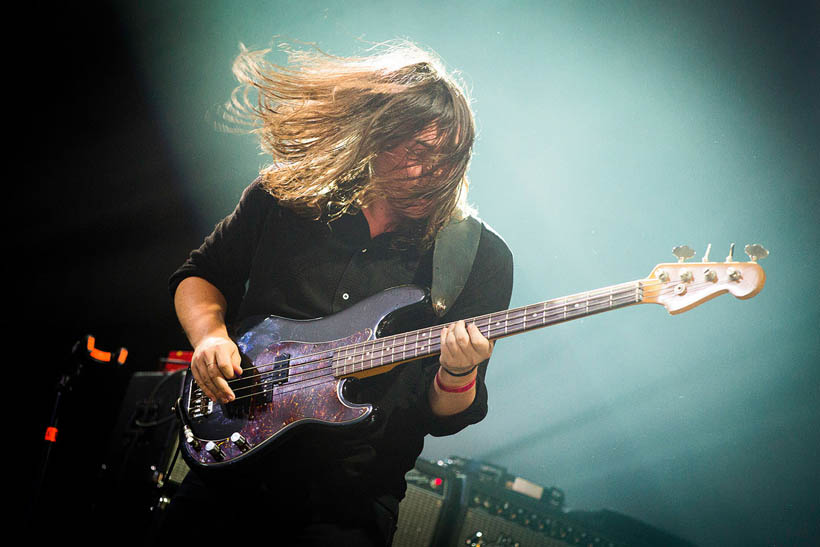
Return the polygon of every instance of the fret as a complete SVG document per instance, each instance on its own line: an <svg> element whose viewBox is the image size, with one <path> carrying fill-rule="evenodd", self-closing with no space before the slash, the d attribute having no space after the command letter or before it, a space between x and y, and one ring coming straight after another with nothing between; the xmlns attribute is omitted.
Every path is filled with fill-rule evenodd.
<svg viewBox="0 0 820 547"><path fill-rule="evenodd" d="M383 364L382 358L383 356L383 352L384 340L376 339L373 344L373 356L371 362L371 367L374 366L379 366ZM375 365L373 363L375 360Z"/></svg>
<svg viewBox="0 0 820 547"><path fill-rule="evenodd" d="M382 364L388 364L393 362L392 350L392 346L390 344L392 337L387 338L383 339L382 352ZM385 355L385 351L390 351L391 353L389 356Z"/></svg>
<svg viewBox="0 0 820 547"><path fill-rule="evenodd" d="M345 369L346 372L351 372L355 371L355 369L352 365L354 364L354 355L351 355L350 348L346 348L346 352Z"/></svg>
<svg viewBox="0 0 820 547"><path fill-rule="evenodd" d="M417 335L417 344L416 342L417 351L420 350L422 351L422 354L424 354L425 343L423 343L419 344L418 341L419 335ZM421 338L427 339L427 335L428 333L422 331L420 334ZM418 355L418 353L415 354Z"/></svg>
<svg viewBox="0 0 820 547"><path fill-rule="evenodd" d="M344 373L344 358L343 353L346 353L346 348L342 347L337 350L334 354L332 367L335 374L340 368L343 375ZM341 360L341 366L338 365Z"/></svg>

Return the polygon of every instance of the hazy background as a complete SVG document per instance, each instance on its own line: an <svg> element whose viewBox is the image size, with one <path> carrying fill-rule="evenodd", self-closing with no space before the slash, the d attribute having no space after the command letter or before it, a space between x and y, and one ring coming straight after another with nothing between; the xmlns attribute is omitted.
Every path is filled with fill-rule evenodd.
<svg viewBox="0 0 820 547"><path fill-rule="evenodd" d="M131 370L152 370L167 351L187 348L170 308L166 278L227 212L266 160L252 139L216 131L216 113L235 85L230 68L240 44L264 48L285 38L313 42L334 55L362 53L369 43L404 37L438 52L469 86L480 130L471 171L471 201L514 250L515 270L514 307L646 276L657 262L673 261L672 246L686 243L701 256L711 241L713 260L723 260L732 241L741 260L745 243L763 243L772 253L762 264L769 278L762 293L748 302L724 296L675 318L656 306L639 306L504 340L498 344L489 372L490 413L485 421L447 439L429 439L422 456L433 459L454 455L489 461L534 482L563 488L570 508L616 510L704 545L808 545L820 537L820 386L818 186L820 171L820 14L817 3L569 2L478 2L115 2L102 9L78 8L32 15L45 25L35 50L22 46L27 66L21 75L34 100L19 107L28 113L34 181L21 180L27 199L21 209L35 224L11 243L15 258L27 266L21 289L11 291L25 327L21 344L38 375L37 415L48 417L51 384L74 341L92 332L104 347L128 346ZM116 413L116 388L101 388L112 401L94 403L104 414ZM30 441L39 444L40 423Z"/></svg>

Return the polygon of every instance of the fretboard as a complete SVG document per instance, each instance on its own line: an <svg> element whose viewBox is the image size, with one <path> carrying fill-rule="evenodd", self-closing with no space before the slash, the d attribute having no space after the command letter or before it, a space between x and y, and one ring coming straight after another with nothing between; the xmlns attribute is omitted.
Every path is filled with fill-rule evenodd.
<svg viewBox="0 0 820 547"><path fill-rule="evenodd" d="M641 280L592 291L480 316L465 320L466 323L474 323L486 338L493 340L639 303L644 299ZM333 357L333 374L338 377L368 370L440 354L440 332L445 325L430 327L338 348Z"/></svg>

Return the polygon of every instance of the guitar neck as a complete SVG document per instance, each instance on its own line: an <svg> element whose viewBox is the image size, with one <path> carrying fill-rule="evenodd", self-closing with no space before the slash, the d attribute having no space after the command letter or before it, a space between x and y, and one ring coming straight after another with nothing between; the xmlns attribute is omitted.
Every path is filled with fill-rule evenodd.
<svg viewBox="0 0 820 547"><path fill-rule="evenodd" d="M643 302L644 279L529 305L467 319L465 323L474 323L486 338L493 340ZM333 358L334 375L338 377L376 374L386 372L398 364L440 354L440 333L445 324L426 328L339 348Z"/></svg>

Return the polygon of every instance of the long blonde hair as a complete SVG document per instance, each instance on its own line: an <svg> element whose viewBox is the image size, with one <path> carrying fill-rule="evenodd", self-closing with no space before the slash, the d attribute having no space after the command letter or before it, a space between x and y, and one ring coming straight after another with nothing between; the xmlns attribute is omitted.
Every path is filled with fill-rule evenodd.
<svg viewBox="0 0 820 547"><path fill-rule="evenodd" d="M304 215L331 221L346 213L353 213L377 198L386 198L399 213L422 201L430 204L423 219L403 218L397 230L401 244L427 250L441 227L452 217L469 213L466 198L468 185L467 172L475 136L475 123L466 92L453 75L448 75L438 57L409 42L380 44L371 55L360 57L336 57L314 48L297 50L285 45L279 46L288 56L287 67L266 60L271 49L250 51L243 47L232 68L239 82L226 109L226 120L244 125L257 135L262 148L274 161L262 170L263 186L284 205ZM437 134L434 145L419 160L424 167L420 177L397 184L395 178L381 180L373 171L371 162L378 155L434 126Z"/></svg>

